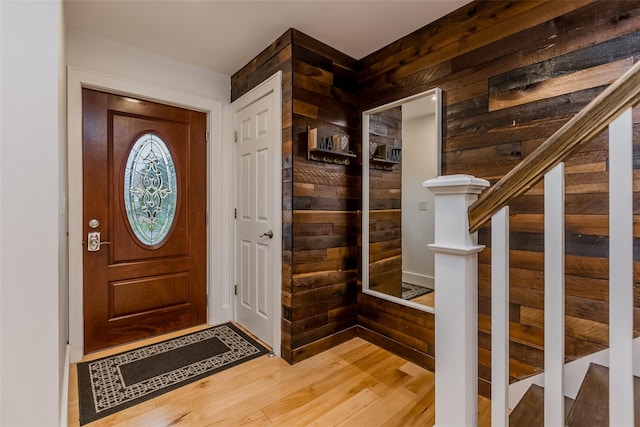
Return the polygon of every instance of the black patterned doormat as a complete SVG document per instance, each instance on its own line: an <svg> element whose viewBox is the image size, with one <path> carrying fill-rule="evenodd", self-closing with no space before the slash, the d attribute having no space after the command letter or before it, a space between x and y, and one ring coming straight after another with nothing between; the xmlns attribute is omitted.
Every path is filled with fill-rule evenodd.
<svg viewBox="0 0 640 427"><path fill-rule="evenodd" d="M433 289L415 285L409 283L403 282L402 285L402 299L406 300L410 300L433 292Z"/></svg>
<svg viewBox="0 0 640 427"><path fill-rule="evenodd" d="M155 397L213 374L268 353L268 350L230 323L228 323L183 336L100 359L77 364L80 424L83 425Z"/></svg>

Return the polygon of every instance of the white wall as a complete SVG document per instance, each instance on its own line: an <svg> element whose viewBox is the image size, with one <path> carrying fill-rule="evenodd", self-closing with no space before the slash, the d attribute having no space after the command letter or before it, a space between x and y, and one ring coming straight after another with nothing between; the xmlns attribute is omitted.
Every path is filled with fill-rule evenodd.
<svg viewBox="0 0 640 427"><path fill-rule="evenodd" d="M60 393L61 343L59 300L59 182L60 119L64 114L60 109L60 41L61 4L57 1L25 2L0 1L1 64L0 91L0 311L0 426L57 426Z"/></svg>
<svg viewBox="0 0 640 427"><path fill-rule="evenodd" d="M430 191L422 186L424 180L437 177L436 138L435 115L431 114L411 118L402 122L402 261L403 281L420 285L433 287L434 265L434 255L426 246L434 241L434 196ZM426 203L426 210L420 206L420 202ZM403 105L403 118L405 114Z"/></svg>
<svg viewBox="0 0 640 427"><path fill-rule="evenodd" d="M163 88L230 103L230 77L197 67L107 39L69 28L67 32L67 65L106 74ZM208 55L206 51L201 55Z"/></svg>
<svg viewBox="0 0 640 427"><path fill-rule="evenodd" d="M66 121L67 117L66 102L66 40L63 3L59 2L60 11L58 27L59 35L58 61L59 125L59 145L58 149L59 175L59 231L58 235L59 251L58 265L59 273L59 293L58 297L59 315L59 341L60 385L61 391L59 405L60 403L62 421L66 420L66 411L67 402L61 401L69 396L61 390L68 390L68 383L66 383L65 366L69 362L66 358L66 352L68 340L69 296L68 250L67 183L67 132Z"/></svg>
<svg viewBox="0 0 640 427"><path fill-rule="evenodd" d="M69 124L69 171L73 181L69 183L70 253L70 314L69 321L70 325L71 361L79 360L82 355L82 273L81 268L82 248L78 246L82 240L81 231L81 143L75 140L81 138L81 117L80 84L101 88L115 92L137 94L143 98L211 112L209 116L209 128L211 136L209 147L210 178L209 187L210 204L209 210L211 221L210 233L214 233L216 239L210 239L209 264L209 276L218 279L210 282L222 287L224 283L229 283L229 266L218 255L228 253L222 231L215 229L217 224L228 224L229 209L224 209L219 200L229 200L223 196L228 189L228 180L225 174L228 166L224 156L223 135L227 135L228 114L230 94L230 77L216 73L110 40L67 28L67 52L68 76L76 82L70 83L68 104ZM213 321L229 320L228 309L211 303L209 319ZM224 305L223 299L215 297L221 289L208 289L218 304Z"/></svg>

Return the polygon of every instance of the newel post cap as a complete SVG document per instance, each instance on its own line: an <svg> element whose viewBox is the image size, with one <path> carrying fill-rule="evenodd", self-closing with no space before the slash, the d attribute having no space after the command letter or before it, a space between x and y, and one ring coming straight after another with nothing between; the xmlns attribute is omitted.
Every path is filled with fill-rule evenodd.
<svg viewBox="0 0 640 427"><path fill-rule="evenodd" d="M457 174L455 175L447 175L428 180L423 183L423 187L427 188L435 194L479 194L486 188L491 184L486 180L469 175L463 174Z"/></svg>

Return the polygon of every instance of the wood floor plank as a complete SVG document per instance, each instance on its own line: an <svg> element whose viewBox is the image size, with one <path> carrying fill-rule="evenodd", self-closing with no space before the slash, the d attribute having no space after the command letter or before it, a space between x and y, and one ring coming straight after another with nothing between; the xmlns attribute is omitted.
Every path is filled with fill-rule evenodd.
<svg viewBox="0 0 640 427"><path fill-rule="evenodd" d="M377 408L383 406L382 399L377 394L369 389L364 389L357 393L357 394L341 403L337 406L316 419L308 425L313 427L336 426L355 412L359 413L370 408ZM374 425L365 423L362 418L357 419L364 425Z"/></svg>
<svg viewBox="0 0 640 427"><path fill-rule="evenodd" d="M405 389L401 388L389 394L385 397L380 399L375 405L371 405L360 410L356 410L350 413L345 411L343 420L335 425L339 426L353 426L357 425L366 426L379 426L389 421L391 417L396 417L398 412L416 400L416 395Z"/></svg>
<svg viewBox="0 0 640 427"><path fill-rule="evenodd" d="M371 386L377 381L373 375L380 369L388 369L387 361L388 355L385 351L377 350L370 355L360 359L353 364L343 369L338 373L315 383L298 393L294 401L287 400L278 403L279 413L274 416L274 408L262 408L268 417L278 425L284 423L298 423L298 425L305 425L354 395L360 390ZM293 402L297 403L291 406Z"/></svg>
<svg viewBox="0 0 640 427"><path fill-rule="evenodd" d="M389 417L382 425L391 427L414 426L432 426L435 422L435 388L431 387L426 393L418 396L418 400L410 403L406 405L401 409L395 413L393 417Z"/></svg>
<svg viewBox="0 0 640 427"><path fill-rule="evenodd" d="M360 338L355 338L292 366L281 359L264 356L239 365L91 423L88 427L114 426L207 426L211 425L274 426L367 426L384 425L388 426L433 425L435 418L434 391L434 374ZM69 427L79 427L78 397L76 364L70 368ZM87 358L96 358L181 335L177 333L94 354ZM488 426L490 417L487 413L490 403L487 399L479 398L479 426Z"/></svg>

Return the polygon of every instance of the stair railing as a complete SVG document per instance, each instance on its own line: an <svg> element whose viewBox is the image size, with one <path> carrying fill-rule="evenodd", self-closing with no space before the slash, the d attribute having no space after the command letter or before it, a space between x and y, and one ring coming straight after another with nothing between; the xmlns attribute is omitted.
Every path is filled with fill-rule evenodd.
<svg viewBox="0 0 640 427"><path fill-rule="evenodd" d="M435 194L435 243L430 246L435 253L435 318L436 426L477 426L477 325L478 253L485 248L477 244L477 230L491 218L491 265L492 426L508 426L509 349L509 241L508 204L544 178L544 276L545 284L544 337L545 343L544 362L545 380L544 417L546 426L564 425L564 266L564 161L609 127L610 223L610 299L610 426L634 425L633 398L633 185L632 108L640 102L640 63L637 63L496 184L477 197L489 185L487 181L466 175L443 176L423 184Z"/></svg>

